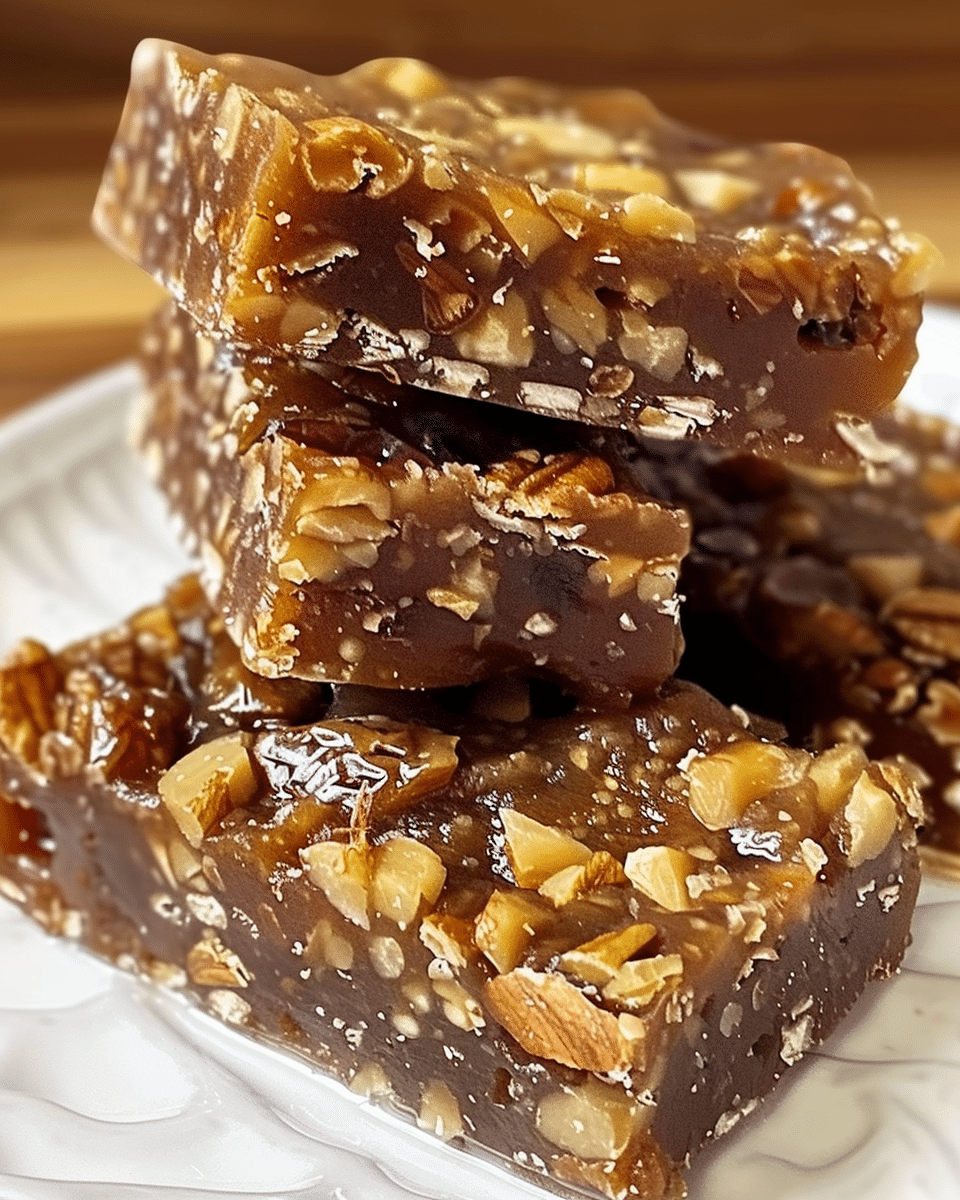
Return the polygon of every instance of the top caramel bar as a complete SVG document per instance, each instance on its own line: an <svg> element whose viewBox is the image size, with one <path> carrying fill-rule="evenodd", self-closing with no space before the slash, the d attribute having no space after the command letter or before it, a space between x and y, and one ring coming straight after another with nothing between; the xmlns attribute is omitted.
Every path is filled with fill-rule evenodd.
<svg viewBox="0 0 960 1200"><path fill-rule="evenodd" d="M338 77L319 77L264 60L235 56L210 57L163 41L146 41L136 50L130 93L94 213L98 232L160 281L201 325L248 348L374 369L398 382L666 438L696 436L769 454L817 460L873 450L861 424L893 401L914 361L922 291L937 255L928 243L878 216L870 195L841 160L799 144L736 146L667 120L639 93L619 89L569 90L515 78L463 84L409 58L376 60Z"/></svg>

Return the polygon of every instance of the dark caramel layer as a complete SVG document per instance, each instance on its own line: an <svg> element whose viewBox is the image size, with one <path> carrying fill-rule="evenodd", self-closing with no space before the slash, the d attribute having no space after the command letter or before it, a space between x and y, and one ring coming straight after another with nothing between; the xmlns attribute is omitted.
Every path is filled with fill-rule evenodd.
<svg viewBox="0 0 960 1200"><path fill-rule="evenodd" d="M736 447L813 461L861 450L860 423L892 402L914 361L920 297L937 255L928 244L878 216L871 198L842 161L796 143L738 147L667 121L642 95L624 90L565 90L517 78L460 84L413 60L387 58L327 79L258 59L203 54L154 40L137 49L128 101L97 203L94 223L108 242L148 270L208 329L259 350L363 367L424 388L665 438L702 437Z"/></svg>
<svg viewBox="0 0 960 1200"><path fill-rule="evenodd" d="M356 393L369 380L377 400L343 392L317 371L277 360L261 361L198 333L191 319L171 305L151 324L142 356L149 389L138 437L147 462L204 566L205 586L249 666L258 673L403 688L448 687L520 671L558 679L594 702L623 707L633 694L649 694L675 671L681 648L676 581L689 538L686 512L653 501L611 457L592 453L585 428L393 385L356 371L339 382Z"/></svg>
<svg viewBox="0 0 960 1200"><path fill-rule="evenodd" d="M673 503L688 504L694 521L694 543L680 587L688 599L683 623L689 644L682 671L724 697L783 722L798 743L824 747L840 741L864 746L871 756L901 754L924 773L929 817L922 837L928 848L955 856L960 850L958 750L960 746L960 431L944 421L906 412L877 424L890 461L870 481L788 473L750 458L700 451L651 458L639 475Z"/></svg>
<svg viewBox="0 0 960 1200"><path fill-rule="evenodd" d="M357 1089L387 1099L431 1130L552 1180L584 1184L610 1197L679 1198L687 1155L735 1124L803 1053L831 1031L868 979L894 971L905 943L917 881L914 785L895 762L870 763L856 746L813 757L757 738L742 718L690 684L669 684L660 698L615 715L572 714L508 722L481 715L478 692L409 700L437 708L433 724L378 716L377 693L255 678L189 581L117 630L54 655L27 642L0 673L0 842L4 891L53 932L68 934L118 964L185 991L222 1020L307 1058Z"/></svg>

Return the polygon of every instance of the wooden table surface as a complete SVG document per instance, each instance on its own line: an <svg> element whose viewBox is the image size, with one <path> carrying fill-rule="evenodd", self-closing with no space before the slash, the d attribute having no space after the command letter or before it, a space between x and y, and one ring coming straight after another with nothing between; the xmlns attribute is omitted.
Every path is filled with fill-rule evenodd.
<svg viewBox="0 0 960 1200"><path fill-rule="evenodd" d="M110 126L116 120L117 102L0 103L0 414L6 415L71 380L131 354L142 320L161 300L161 291L134 267L122 261L98 243L88 229L88 219ZM850 156L860 176L873 186L882 208L901 217L905 227L925 232L944 252L945 265L930 291L930 298L960 304L960 158L937 148L918 151L872 151Z"/></svg>

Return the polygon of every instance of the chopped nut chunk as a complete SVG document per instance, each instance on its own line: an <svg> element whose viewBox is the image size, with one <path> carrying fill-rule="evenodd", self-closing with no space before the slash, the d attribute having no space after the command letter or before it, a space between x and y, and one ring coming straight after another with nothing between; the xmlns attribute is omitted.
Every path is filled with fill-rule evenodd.
<svg viewBox="0 0 960 1200"><path fill-rule="evenodd" d="M551 1094L542 1100L537 1111L537 1127L551 1143L583 1159L616 1160L621 1156L634 1130L635 1102L596 1080L591 1080L582 1086Z"/></svg>
<svg viewBox="0 0 960 1200"><path fill-rule="evenodd" d="M374 851L371 899L376 912L392 919L403 929L413 921L422 903L433 905L443 888L446 871L440 858L432 849L407 837L397 837L389 840Z"/></svg>
<svg viewBox="0 0 960 1200"><path fill-rule="evenodd" d="M733 747L694 759L686 768L692 810L707 828L716 830L730 827L738 821L752 802L768 794L789 780L790 759L780 747L755 743L741 743Z"/></svg>
<svg viewBox="0 0 960 1200"><path fill-rule="evenodd" d="M609 982L624 963L652 940L656 934L656 926L647 923L630 926L622 930L602 935L560 956L560 965L566 971L587 983L604 984Z"/></svg>
<svg viewBox="0 0 960 1200"><path fill-rule="evenodd" d="M573 865L579 866L590 860L591 852L589 847L557 829L546 826L512 809L502 809L500 815L505 831L507 854L518 885L523 888L538 887L558 871Z"/></svg>
<svg viewBox="0 0 960 1200"><path fill-rule="evenodd" d="M300 858L305 867L308 879L324 893L334 908L350 921L366 930L371 927L368 913L370 880L369 852L366 847L332 842L321 842L301 850Z"/></svg>
<svg viewBox="0 0 960 1200"><path fill-rule="evenodd" d="M603 997L617 1005L629 1009L643 1008L673 979L683 974L683 960L679 954L655 956L648 959L640 959L624 963L609 982L600 990Z"/></svg>
<svg viewBox="0 0 960 1200"><path fill-rule="evenodd" d="M477 918L475 937L476 944L501 974L510 971L521 961L529 944L535 936L539 927L548 923L547 911L518 889L506 892L497 889Z"/></svg>
<svg viewBox="0 0 960 1200"><path fill-rule="evenodd" d="M690 906L690 896L687 886L687 877L695 868L695 860L685 851L665 846L647 846L631 852L627 857L624 866L625 873L632 884L651 899L670 912L682 911ZM691 807L697 812L691 797Z"/></svg>
<svg viewBox="0 0 960 1200"><path fill-rule="evenodd" d="M843 812L849 831L848 861L854 866L875 857L887 842L897 819L896 806L890 793L876 784L865 771L860 776L854 786Z"/></svg>
<svg viewBox="0 0 960 1200"><path fill-rule="evenodd" d="M187 841L194 847L199 847L205 834L229 812L251 800L258 789L247 748L249 739L244 733L230 735L196 748L167 771L157 783L159 793Z"/></svg>
<svg viewBox="0 0 960 1200"><path fill-rule="evenodd" d="M631 1061L628 1044L614 1016L596 1006L578 989L560 975L535 972L527 968L519 968L489 981L485 989L485 1002L496 1018L528 1053L574 1068L599 1073L623 1070Z"/></svg>

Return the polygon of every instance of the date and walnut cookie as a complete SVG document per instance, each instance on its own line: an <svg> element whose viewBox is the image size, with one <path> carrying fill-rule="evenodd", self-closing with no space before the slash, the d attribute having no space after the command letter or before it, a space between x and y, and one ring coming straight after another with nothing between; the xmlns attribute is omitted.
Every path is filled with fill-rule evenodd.
<svg viewBox="0 0 960 1200"><path fill-rule="evenodd" d="M220 1019L304 1058L351 1086L414 1116L422 1127L545 1179L584 1186L608 1197L680 1197L683 1166L700 1147L731 1128L848 1010L868 980L894 972L906 942L918 878L914 825L919 804L910 772L894 759L873 762L851 744L816 757L757 737L748 720L689 683L669 683L658 697L617 713L573 712L508 720L497 688L431 696L256 677L245 666L191 579L116 629L53 654L34 641L23 644L0 671L0 869L2 891L52 932L71 937L118 965L182 991Z"/></svg>
<svg viewBox="0 0 960 1200"><path fill-rule="evenodd" d="M129 96L96 205L95 225L106 241L150 272L202 325L241 346L377 370L392 380L556 416L668 438L692 436L809 461L873 452L866 421L893 401L914 362L921 295L938 257L928 242L878 214L870 194L840 159L797 143L739 146L670 121L641 94L623 89L575 90L514 78L467 84L412 59L379 59L336 77L320 77L265 60L232 55L213 57L169 43L147 40L136 50Z"/></svg>

